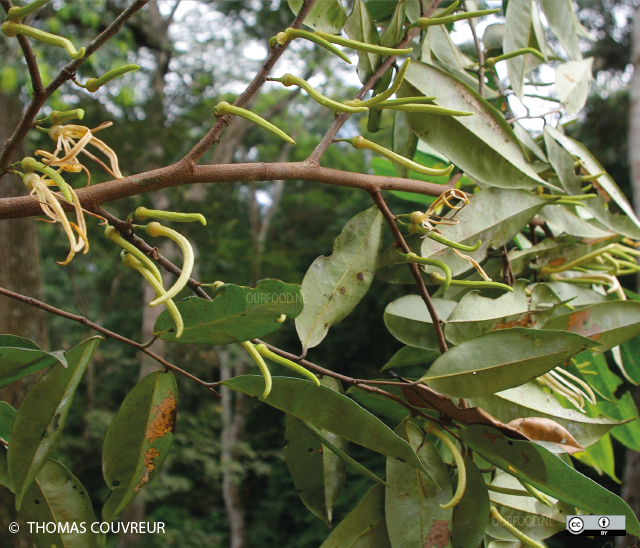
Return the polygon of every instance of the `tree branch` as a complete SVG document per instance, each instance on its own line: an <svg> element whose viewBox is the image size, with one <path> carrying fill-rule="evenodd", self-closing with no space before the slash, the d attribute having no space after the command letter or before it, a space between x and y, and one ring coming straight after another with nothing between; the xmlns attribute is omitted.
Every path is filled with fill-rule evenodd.
<svg viewBox="0 0 640 548"><path fill-rule="evenodd" d="M36 88L34 83L34 95L24 115L11 136L6 142L0 155L0 180L7 172L8 166L11 162L13 155L33 125L33 121L48 98L65 82L73 78L77 70L86 60L93 53L121 29L124 23L145 5L150 0L136 0L127 8L95 39L86 47L86 54L82 59L74 60L67 64L45 89L40 93L36 94ZM31 50L31 59L25 52L27 62L32 79L34 75L34 70L39 73L35 59ZM19 40L23 38L27 45L31 49L26 37L18 36ZM5 10L7 0L2 0Z"/></svg>
<svg viewBox="0 0 640 548"><path fill-rule="evenodd" d="M420 295L425 303L432 319L438 340L441 354L449 350L443 332L441 322L422 278L419 265L411 263L407 263L416 282ZM370 193L377 206L382 213L395 239L397 246L401 248L404 253L409 253L410 250L395 222L395 217L390 210L378 190Z"/></svg>
<svg viewBox="0 0 640 548"><path fill-rule="evenodd" d="M220 396L211 386L212 383L207 383L165 360L149 350L143 345L102 327L94 323L82 316L75 315L57 308L35 299L8 290L0 287L0 295L16 300L70 320L75 321L106 336L127 344L148 355L166 368L171 369L187 377L201 385L206 387L220 398Z"/></svg>
<svg viewBox="0 0 640 548"><path fill-rule="evenodd" d="M322 167L310 161L284 163L249 163L206 165L194 165L184 160L176 164L155 170L110 181L85 188L77 189L77 194L84 208L93 211L102 204L156 190L187 184L250 181L305 180L346 187L357 188L371 192L382 190L398 190L437 197L449 186L424 182L416 180L348 172ZM28 196L0 199L0 219L19 218L40 215L41 211L39 204ZM61 202L66 211L73 211L72 205L65 201Z"/></svg>
<svg viewBox="0 0 640 548"><path fill-rule="evenodd" d="M234 106L242 107L259 89L265 82L271 70L277 61L288 47L288 43L284 45L277 45L272 48L265 62L250 84L245 90L234 102ZM219 118L203 139L201 139L185 157L184 160L194 164L200 159L209 148L218 142L218 139L223 130L229 125L234 116L226 115ZM304 0L303 4L299 12L289 27L298 29L313 6L316 0Z"/></svg>

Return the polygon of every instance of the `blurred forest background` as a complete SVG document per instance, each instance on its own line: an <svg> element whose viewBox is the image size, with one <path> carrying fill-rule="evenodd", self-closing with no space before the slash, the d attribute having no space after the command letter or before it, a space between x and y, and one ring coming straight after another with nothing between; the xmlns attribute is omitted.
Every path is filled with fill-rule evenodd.
<svg viewBox="0 0 640 548"><path fill-rule="evenodd" d="M179 160L215 121L210 109L221 100L232 102L258 69L267 53L267 39L288 26L293 16L285 1L153 1L82 67L80 81L126 63L138 63L143 69L100 89L93 97L73 85L64 85L47 105L48 111L82 107L87 112L83 124L92 128L109 119L115 124L100 136L117 152L124 175L164 166ZM199 386L179 378L180 398L176 442L159 476L123 515L122 520L165 522L165 535L114 535L107 540L110 548L277 546L283 548L312 548L320 545L328 533L326 525L303 508L284 463L284 414L238 395L219 400ZM183 186L106 205L106 209L123 219L138 206L204 213L208 226L182 225L181 230L193 244L197 254L195 278L207 283L218 280L247 286L267 276L298 284L316 256L331 254L333 241L349 218L372 205L369 196L359 191L303 181ZM55 263L67 254L60 228L30 219L0 221L0 286L40 299L139 341L149 340L157 311L144 306L152 299L139 276L124 271L116 246L104 238L96 222L90 224L91 251L64 268ZM629 92L633 73L630 50L635 2L606 0L575 2L580 20L598 42L582 41L585 57L594 56L594 81L587 107L568 131L587 146L632 200L627 147ZM129 347L109 340L101 344L76 396L59 451L62 462L84 483L98 511L106 494L100 467L101 446L108 424L136 380L156 368ZM276 84L265 86L249 108L285 129L299 144L293 148L238 118L202 162L213 163L303 160L331 123L332 114L301 94ZM401 345L387 331L381 318L386 304L412 289L376 282L354 312L332 331L324 344L310 352L310 360L350 376L372 378ZM0 298L0 332L30 337L44 348L67 350L91 334L80 325ZM36 14L42 28L73 37L75 44L84 45L127 5L121 0L55 1ZM356 92L338 59L298 41L291 46L276 67L275 77L287 72L306 77L326 95L347 99ZM208 382L234 376L254 367L235 347L212 348L157 343L154 350ZM0 141L6 141L31 95L26 70L16 42L0 36ZM333 146L322 164L352 171L371 171L370 157L353 148ZM0 491L0 547L30 547L27 536L7 533L7 524L14 520L12 497ZM350 474L334 515L337 524L371 486L364 478ZM45 85L66 62L64 51L35 43ZM300 348L292 320L267 340L296 354ZM640 488L632 469L627 469L626 489L607 476L596 479L615 492L632 497ZM352 445L351 454L376 474L384 475L384 459ZM0 390L0 398L17 406L33 378ZM52 150L50 138L34 131L16 160L40 148ZM19 179L3 178L0 197L27 194ZM425 208L390 195L387 200L396 214ZM615 444L617 478L625 478L625 449ZM365 118L346 126L343 132L368 136ZM389 147L390 129L384 129L371 138ZM570 546L562 534L547 542L550 547ZM476 56L472 43L460 46L469 57ZM178 259L178 251L164 246L161 253ZM94 169L94 183L108 179ZM593 470L577 464L579 470L593 477ZM75 187L84 183L83 175L71 180ZM627 383L619 391L638 390Z"/></svg>

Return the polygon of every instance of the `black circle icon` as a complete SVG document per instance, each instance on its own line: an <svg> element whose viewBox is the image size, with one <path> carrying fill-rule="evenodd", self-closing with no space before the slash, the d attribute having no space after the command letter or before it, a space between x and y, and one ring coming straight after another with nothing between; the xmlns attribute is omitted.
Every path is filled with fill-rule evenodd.
<svg viewBox="0 0 640 548"><path fill-rule="evenodd" d="M578 517L574 517L572 518L571 518L568 524L569 529L574 533L578 533L582 531L584 528L584 524L583 520Z"/></svg>
<svg viewBox="0 0 640 548"><path fill-rule="evenodd" d="M610 522L609 518L608 518L604 516L599 518L598 523L601 528L606 528L609 526Z"/></svg>

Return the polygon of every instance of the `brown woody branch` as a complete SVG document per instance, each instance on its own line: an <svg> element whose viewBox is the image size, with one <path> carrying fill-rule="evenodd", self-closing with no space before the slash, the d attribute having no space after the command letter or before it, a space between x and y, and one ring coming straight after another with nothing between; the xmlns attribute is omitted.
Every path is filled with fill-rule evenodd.
<svg viewBox="0 0 640 548"><path fill-rule="evenodd" d="M100 326L82 316L76 315L62 310L35 299L13 292L0 287L0 295L16 300L43 310L50 313L78 322L95 331L133 347L142 352L148 355L166 368L173 370L208 388L208 389L219 397L221 396L207 383L165 360L151 351L144 345L136 342Z"/></svg>
<svg viewBox="0 0 640 548"><path fill-rule="evenodd" d="M0 155L0 179L5 174L13 156L18 147L25 137L28 131L32 128L35 118L46 101L63 83L73 78L77 70L85 61L91 55L114 35L118 32L125 22L144 6L150 0L136 0L127 8L95 39L87 46L85 55L82 59L74 60L67 64L44 90L36 89L36 82L40 78L35 58L26 37L20 36L18 38L22 47L24 40L28 48L27 52L23 49L32 79L38 74L37 79L34 83L34 94L27 109L12 135L6 142ZM3 7L8 11L7 5L11 3L3 0Z"/></svg>
<svg viewBox="0 0 640 548"><path fill-rule="evenodd" d="M102 204L160 189L188 184L250 181L305 180L340 186L362 189L371 192L382 190L398 190L438 197L448 186L407 179L348 172L322 167L312 161L283 163L248 163L208 165L195 165L184 160L170 166L76 190L77 194L84 208L92 211ZM0 220L33 216L41 214L40 204L28 196L0 199ZM72 205L63 200L62 204L68 212L73 210Z"/></svg>

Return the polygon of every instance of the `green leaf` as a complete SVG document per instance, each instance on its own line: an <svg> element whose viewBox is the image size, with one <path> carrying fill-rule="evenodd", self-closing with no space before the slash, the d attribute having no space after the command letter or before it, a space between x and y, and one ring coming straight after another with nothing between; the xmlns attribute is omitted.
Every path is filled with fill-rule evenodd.
<svg viewBox="0 0 640 548"><path fill-rule="evenodd" d="M11 405L6 402L0 402L0 436L5 442L9 443L15 419L17 412Z"/></svg>
<svg viewBox="0 0 640 548"><path fill-rule="evenodd" d="M598 474L602 476L605 473L616 482L620 484L622 483L617 477L615 473L615 459L610 435L607 434L594 444L585 448L585 452L580 452L573 455L579 461L595 469Z"/></svg>
<svg viewBox="0 0 640 548"><path fill-rule="evenodd" d="M223 345L245 341L268 334L280 328L283 324L277 321L283 313L289 318L294 318L300 314L303 304L300 286L271 279L266 279L258 282L254 289L230 284L223 285L214 292L212 301L191 297L177 303L177 307L181 314L184 322L184 332L179 339L175 339L175 321L165 309L156 320L154 335L164 340L182 343L201 343L215 345Z"/></svg>
<svg viewBox="0 0 640 548"><path fill-rule="evenodd" d="M393 336L406 345L429 350L438 350L439 346L433 322L425 303L419 295L406 295L390 303L386 308L384 314L384 321L387 328ZM431 298L440 320L446 320L457 303L443 299Z"/></svg>
<svg viewBox="0 0 640 548"><path fill-rule="evenodd" d="M342 6L338 0L325 0L315 4L311 9L309 13L304 20L304 24L310 28L331 34L339 34L346 20L346 15ZM288 3L293 13L297 15L303 4L303 0L288 0Z"/></svg>
<svg viewBox="0 0 640 548"><path fill-rule="evenodd" d="M380 372L393 368L403 367L424 364L429 365L440 356L440 352L436 351L426 350L409 346L405 346L398 351L394 355L384 366Z"/></svg>
<svg viewBox="0 0 640 548"><path fill-rule="evenodd" d="M549 507L541 503L534 498L526 496L515 496L489 491L489 496L501 515L515 525L524 533L535 540L543 540L566 528L566 515L575 514L575 508L563 502L553 498L548 499L553 506ZM491 483L495 486L523 491L523 486L517 479L506 473L499 473ZM513 542L517 540L505 529L491 520L487 525L487 534L499 539ZM543 516L543 519L536 519L536 516Z"/></svg>
<svg viewBox="0 0 640 548"><path fill-rule="evenodd" d="M571 306L578 307L585 306L596 303L608 302L614 300L615 296L602 295L589 288L563 282L545 282L558 296L563 301L570 301Z"/></svg>
<svg viewBox="0 0 640 548"><path fill-rule="evenodd" d="M563 234L574 236L578 238L598 239L611 237L612 233L602 229L582 219L573 213L567 210L564 206L558 205L550 205L545 207L537 214L544 219L552 232L556 236Z"/></svg>
<svg viewBox="0 0 640 548"><path fill-rule="evenodd" d="M110 425L105 436L102 460L103 474L105 481L111 492L103 507L102 514L103 521L110 522L130 503L140 491L158 472L168 453L174 438L178 403L177 398L178 394L175 378L171 372L154 371L139 381L128 394Z"/></svg>
<svg viewBox="0 0 640 548"><path fill-rule="evenodd" d="M451 524L453 509L441 509L440 504L448 503L453 495L447 467L432 443L428 442L423 443L424 433L414 424L404 420L396 429L396 433L409 441L412 446L418 450L418 455L425 466L429 469L430 477L425 477L408 465L395 459L387 459L387 481L391 487L385 491L385 511L389 536L393 546L405 548L419 548L437 546L443 548L451 546L450 540Z"/></svg>
<svg viewBox="0 0 640 548"><path fill-rule="evenodd" d="M43 377L36 382L25 396L16 415L7 457L9 473L16 497L16 507L19 511L24 496L31 483L45 464L48 458L54 450L63 431L75 391L101 337L93 337L81 343L65 354L68 368L59 363L50 369Z"/></svg>
<svg viewBox="0 0 640 548"><path fill-rule="evenodd" d="M383 481L365 467L350 457L339 447L332 442L331 437L342 441L346 447L347 442L328 432L324 432L320 429L299 419L296 419L315 437L320 441L322 445L329 449L328 453L332 453L347 466L351 467L357 473L382 485L388 485Z"/></svg>
<svg viewBox="0 0 640 548"><path fill-rule="evenodd" d="M47 352L40 349L38 345L27 339L11 335L0 335L0 388L12 383L21 378L41 369L55 365L57 361L67 368L67 362L62 351Z"/></svg>
<svg viewBox="0 0 640 548"><path fill-rule="evenodd" d="M346 33L350 39L370 44L380 45L380 38L375 24L371 17L363 0L355 0L354 6L352 12L346 20L344 27ZM359 63L358 61L357 72L360 81L364 84L374 72L381 62L381 55L358 51Z"/></svg>
<svg viewBox="0 0 640 548"><path fill-rule="evenodd" d="M466 488L462 498L456 508L452 524L452 548L465 548L479 546L489 521L490 500L483 476L475 463L468 455L463 454L466 471Z"/></svg>
<svg viewBox="0 0 640 548"><path fill-rule="evenodd" d="M633 535L640 535L640 524L626 502L569 466L559 458L542 447L530 442L508 439L495 429L482 426L458 427L458 433L464 443L488 461L522 481L557 499L597 515L625 515L627 531Z"/></svg>
<svg viewBox="0 0 640 548"><path fill-rule="evenodd" d="M262 376L244 375L227 380L222 384L233 390L246 393L274 407L367 448L393 458L399 459L427 473L411 446L395 434L381 421L347 397L323 386L318 387L309 381L284 377L273 377L273 388L266 401L261 398L264 388L264 380Z"/></svg>
<svg viewBox="0 0 640 548"><path fill-rule="evenodd" d="M391 548L386 531L384 504L385 488L378 484L372 487L358 504L331 533L320 548ZM358 539L371 540L372 536L378 541L367 544L360 544Z"/></svg>
<svg viewBox="0 0 640 548"><path fill-rule="evenodd" d="M556 367L574 355L598 344L582 336L560 331L550 331L521 328L513 328L483 334L468 340L446 352L432 364L423 379L425 383L438 392L452 397L469 398L490 394L524 384Z"/></svg>
<svg viewBox="0 0 640 548"><path fill-rule="evenodd" d="M589 383L591 387L605 398L609 400L615 399L614 395L618 387L622 384L622 380L609 369L606 358L602 354L594 355L589 350L574 357L572 361L578 368Z"/></svg>
<svg viewBox="0 0 640 548"><path fill-rule="evenodd" d="M527 191L488 188L470 197L470 202L455 217L460 223L453 225L438 225L445 238L467 245L475 245L479 239L483 245L476 251L466 253L480 263L486 258L491 248L496 249L509 242L515 234L519 233L544 205L547 201ZM456 255L451 248L425 237L422 242L421 256L427 258L432 257L445 262L451 269L454 276L462 275L473 268L472 264ZM430 271L438 271L433 267L425 267ZM490 215L482 213L486 211L491 211Z"/></svg>
<svg viewBox="0 0 640 548"><path fill-rule="evenodd" d="M567 115L577 114L586 103L592 76L592 67L594 58L592 57L587 59L579 61L571 61L561 64L556 67L555 76L555 86L560 100L565 106L565 111Z"/></svg>
<svg viewBox="0 0 640 548"><path fill-rule="evenodd" d="M25 522L35 522L40 525L53 523L57 525L56 533L38 532L36 527L31 533L31 537L37 547L78 548L98 548L98 534L91 532L91 526L96 520L88 493L77 478L58 461L47 459L35 480L27 490L23 500L20 514Z"/></svg>
<svg viewBox="0 0 640 548"><path fill-rule="evenodd" d="M377 394L368 392L356 387L352 387L347 390L347 394L360 405L372 412L387 418L391 419L394 423L398 423L405 419L410 413L408 409L390 398ZM387 387L389 392L394 393L393 387Z"/></svg>
<svg viewBox="0 0 640 548"><path fill-rule="evenodd" d="M633 238L640 238L640 221L635 214L633 208L612 178L606 173L595 180L597 184L598 197L584 201L585 207L600 222L617 233ZM571 195L582 195L582 184L573 172L574 157L581 161L585 169L592 175L606 171L589 151L580 143L547 125L544 133L548 156L566 192ZM624 215L612 211L612 200ZM557 147L553 140L557 141L564 149Z"/></svg>
<svg viewBox="0 0 640 548"><path fill-rule="evenodd" d="M429 37L431 50L438 60L446 66L446 68L455 71L462 71L467 67L472 66L473 62L466 56L462 54L458 47L454 44L446 28L440 24L429 28Z"/></svg>
<svg viewBox="0 0 640 548"><path fill-rule="evenodd" d="M493 23L485 28L482 38L482 42L487 53L487 56L494 57L501 55L503 53L502 46L503 48L504 33L505 27L504 23Z"/></svg>
<svg viewBox="0 0 640 548"><path fill-rule="evenodd" d="M331 527L334 504L344 484L346 477L346 464L341 460L315 436L306 428L304 422L292 415L286 413L286 424L285 439L288 443L284 450L285 460L293 481L295 489L304 505L315 515ZM346 449L347 442L332 434L327 433Z"/></svg>
<svg viewBox="0 0 640 548"><path fill-rule="evenodd" d="M564 330L582 335L603 345L592 350L599 354L631 339L640 334L640 302L624 301L610 301L610 302L595 304L589 307L551 318L543 327L544 330Z"/></svg>
<svg viewBox="0 0 640 548"><path fill-rule="evenodd" d="M538 417L550 419L565 427L584 448L595 443L612 429L624 423L601 416L591 418L580 412L563 407L553 395L544 391L537 381L531 381L521 386L503 391L494 394L470 399L469 405L479 407L503 423L509 423L513 420L521 418Z"/></svg>
<svg viewBox="0 0 640 548"><path fill-rule="evenodd" d="M397 93L397 97L416 96L436 96L439 105L446 108L474 113L473 116L456 117L405 112L404 116L412 130L425 142L443 154L464 171L470 177L490 186L509 188L530 188L549 185L539 177L526 157L515 134L501 113L492 106L468 85L446 73L429 65L415 61L409 67L403 84Z"/></svg>
<svg viewBox="0 0 640 548"><path fill-rule="evenodd" d="M383 252L379 259L375 274L381 279L389 283L404 284L415 284L415 280L408 266L406 261L398 252L396 246L392 245ZM423 240L416 234L405 236L405 240L410 251L420 255ZM427 280L426 276L422 274L424 280Z"/></svg>
<svg viewBox="0 0 640 548"><path fill-rule="evenodd" d="M620 346L621 357L625 370L630 378L636 383L640 382L640 336L629 340Z"/></svg>
<svg viewBox="0 0 640 548"><path fill-rule="evenodd" d="M503 41L503 50L505 54L513 52L520 49L528 47L533 29L531 19L532 15L532 4L531 0L521 1L511 3L506 14ZM531 54L517 56L506 61L509 81L517 97L522 101L524 97L524 80L526 69L526 60Z"/></svg>
<svg viewBox="0 0 640 548"><path fill-rule="evenodd" d="M532 137L528 131L522 126L520 122L515 122L513 128L515 134L527 151L529 151L528 157L532 161L534 160L533 156L535 156L542 161L546 163L548 160L544 152L538 144Z"/></svg>
<svg viewBox="0 0 640 548"><path fill-rule="evenodd" d="M394 112L394 121L392 131L392 151L408 159L413 159L417 148L418 141L418 137L410 128L407 124L401 111ZM397 163L392 163L399 177L409 178L409 169Z"/></svg>
<svg viewBox="0 0 640 548"><path fill-rule="evenodd" d="M304 349L316 347L326 336L329 328L343 319L352 311L368 290L372 282L380 251L383 229L383 218L381 212L375 206L351 218L335 241L332 255L328 257L318 257L309 268L302 282L302 291L305 301L304 309L296 319L296 328Z"/></svg>
<svg viewBox="0 0 640 548"><path fill-rule="evenodd" d="M587 403L586 408L590 415L601 413L614 419L624 421L633 420L616 428L611 431L611 435L626 447L635 451L640 451L640 415L633 398L629 392L625 392L621 397L611 402L599 400L596 406Z"/></svg>
<svg viewBox="0 0 640 548"><path fill-rule="evenodd" d="M574 13L573 7L570 0L541 0L541 6L550 28L555 34L569 55L570 59L577 60L581 60L582 56L575 24L576 19Z"/></svg>
<svg viewBox="0 0 640 548"><path fill-rule="evenodd" d="M407 1L401 0L397 4L391 20L382 35L380 41L380 46L391 48L395 48L404 36L405 32L404 26L406 14Z"/></svg>

